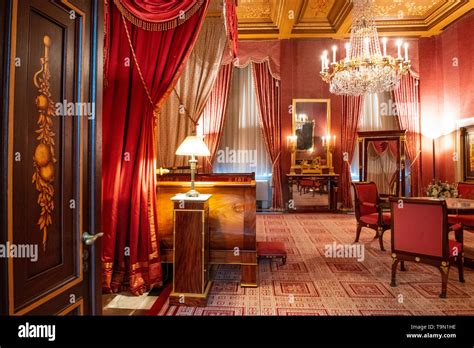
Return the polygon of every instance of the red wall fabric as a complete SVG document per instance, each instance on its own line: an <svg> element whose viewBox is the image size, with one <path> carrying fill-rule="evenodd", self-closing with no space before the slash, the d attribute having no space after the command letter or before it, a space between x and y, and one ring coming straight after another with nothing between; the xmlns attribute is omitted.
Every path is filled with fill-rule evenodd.
<svg viewBox="0 0 474 348"><path fill-rule="evenodd" d="M435 141L436 149L436 176L442 180L455 182L455 164L453 160L453 153L458 150L455 147L455 121L464 118L474 117L474 61L471 56L474 51L474 13L471 13L449 27L439 36L428 38L421 38L419 43L420 69L420 88L421 114L423 141L422 175L423 186L426 187L433 177L432 162L432 142L430 137L440 137Z"/></svg>
<svg viewBox="0 0 474 348"><path fill-rule="evenodd" d="M340 50L344 48L343 43L330 39L294 39L290 40L281 40L280 66L281 72L281 103L282 125L281 135L282 157L282 166L284 197L286 203L289 198L289 192L285 173L286 174L290 172L291 162L291 152L286 145L286 137L292 134L292 121L291 108L293 99L302 98L308 98L331 99L331 134L337 135L337 141L335 151L333 154L333 165L337 174L341 172L342 157L340 149L341 133L341 115L342 97L330 93L328 84L323 81L319 74L321 64L320 57L324 50L330 50L333 44L339 44Z"/></svg>
<svg viewBox="0 0 474 348"><path fill-rule="evenodd" d="M108 75L108 85L104 90L103 123L103 144L102 187L104 240L102 251L103 273L103 291L108 292L116 292L128 286L132 293L139 294L154 284L162 281L159 245L157 238L155 157L154 112L178 77L195 42L207 9L207 1L195 15L174 29L163 31L147 31L132 25L122 17L118 9L112 4L110 10L110 45ZM126 33L124 23L126 23L141 73L136 68ZM141 74L151 95L149 100L140 76Z"/></svg>

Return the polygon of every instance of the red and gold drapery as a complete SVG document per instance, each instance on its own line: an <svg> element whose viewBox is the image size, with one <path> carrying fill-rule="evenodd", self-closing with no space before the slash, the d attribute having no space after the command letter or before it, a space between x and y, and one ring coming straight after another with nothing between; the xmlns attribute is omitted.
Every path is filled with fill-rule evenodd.
<svg viewBox="0 0 474 348"><path fill-rule="evenodd" d="M397 108L398 120L400 129L407 129L405 145L407 157L410 162L410 187L412 196L421 196L421 170L420 152L421 154L420 123L419 110L420 110L419 87L419 79L411 72L401 77L400 86L393 93Z"/></svg>
<svg viewBox="0 0 474 348"><path fill-rule="evenodd" d="M342 123L341 130L342 134L341 139L341 151L343 155L343 159L342 172L340 178L340 184L341 196L343 208L353 208L350 184L351 186L351 177L350 164L352 160L354 151L354 147L357 136L357 131L363 102L363 98L360 96L342 96Z"/></svg>
<svg viewBox="0 0 474 348"><path fill-rule="evenodd" d="M177 80L187 58L194 45L208 6L208 1L155 0L151 6L146 0L120 0L120 6L131 5L126 10L142 21L151 20L151 14L155 13L160 21L176 19L176 11L187 10L183 16L187 19L166 30L152 31L133 25L120 9L112 3L106 3L106 56L107 86L104 90L103 123L102 209L104 235L102 252L103 272L103 292L116 292L128 287L134 294L140 294L152 285L162 281L159 243L157 236L155 157L154 149L155 143L154 124L158 108Z"/></svg>
<svg viewBox="0 0 474 348"><path fill-rule="evenodd" d="M238 52L238 24L236 10L236 5L235 0L225 0L225 6L227 27L228 33L229 43L230 49L231 47L233 57L236 57Z"/></svg>
<svg viewBox="0 0 474 348"><path fill-rule="evenodd" d="M279 83L280 81L274 78L271 73L269 63L266 61L262 63L252 63L255 88L259 110L260 119L265 143L272 162L272 187L273 191L272 198L272 209L284 209L281 170L281 93Z"/></svg>
<svg viewBox="0 0 474 348"><path fill-rule="evenodd" d="M211 157L199 158L200 163L203 167L203 171L207 173L212 173L212 165L214 162L223 132L226 112L231 84L233 68L232 64L221 65L220 70L207 103L200 119L204 136L204 140L210 151Z"/></svg>

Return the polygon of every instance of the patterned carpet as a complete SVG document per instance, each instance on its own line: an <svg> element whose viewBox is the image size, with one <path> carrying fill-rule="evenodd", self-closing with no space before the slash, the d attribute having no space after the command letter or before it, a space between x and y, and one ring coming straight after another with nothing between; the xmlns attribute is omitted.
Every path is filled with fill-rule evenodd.
<svg viewBox="0 0 474 348"><path fill-rule="evenodd" d="M358 262L356 258L326 257L326 245L352 244L355 234L355 219L353 215L331 214L291 214L287 215L257 215L257 240L283 241L287 247L288 255L287 265L282 266L279 260L261 260L259 267L259 288L240 288L239 283L239 266L229 265L214 266L213 275L214 281L206 308L169 306L167 301L158 315L354 315L474 315L474 271L469 268L465 270L466 283L459 283L457 268L451 267L449 278L447 299L438 298L441 285L440 273L435 267L419 264L407 263L407 272L397 272L398 287L390 288L391 264L390 251L390 231L385 232L384 240L387 251L381 252L372 230L363 229L360 241L364 251L364 261ZM473 234L465 233L465 239L473 242Z"/></svg>

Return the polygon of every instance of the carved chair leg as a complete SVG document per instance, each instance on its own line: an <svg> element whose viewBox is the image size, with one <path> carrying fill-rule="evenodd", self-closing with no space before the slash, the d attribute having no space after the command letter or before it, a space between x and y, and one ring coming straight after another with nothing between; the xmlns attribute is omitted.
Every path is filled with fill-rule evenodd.
<svg viewBox="0 0 474 348"><path fill-rule="evenodd" d="M282 257L282 264L285 265L286 263L286 257Z"/></svg>
<svg viewBox="0 0 474 348"><path fill-rule="evenodd" d="M442 290L440 295L438 296L441 298L446 298L447 296L447 287L449 270L449 266L445 266L443 265L439 267L441 273L442 279Z"/></svg>
<svg viewBox="0 0 474 348"><path fill-rule="evenodd" d="M398 259L393 259L392 262L392 273L391 282L390 286L392 287L396 287L397 286L396 281L396 276L397 268L399 261Z"/></svg>
<svg viewBox="0 0 474 348"><path fill-rule="evenodd" d="M383 243L383 237L384 229L383 231L382 227L378 227L379 242L381 251L385 251L385 249Z"/></svg>
<svg viewBox="0 0 474 348"><path fill-rule="evenodd" d="M401 271L406 271L407 270L405 266L405 262L403 261L401 261L401 269L400 267Z"/></svg>
<svg viewBox="0 0 474 348"><path fill-rule="evenodd" d="M356 238L354 242L355 243L357 243L359 240L360 235L362 227L359 223L357 226L356 234Z"/></svg>

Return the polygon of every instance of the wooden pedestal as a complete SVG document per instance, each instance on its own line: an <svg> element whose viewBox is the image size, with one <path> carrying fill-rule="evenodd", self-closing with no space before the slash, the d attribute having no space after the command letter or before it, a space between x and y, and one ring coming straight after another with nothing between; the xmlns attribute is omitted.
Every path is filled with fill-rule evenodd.
<svg viewBox="0 0 474 348"><path fill-rule="evenodd" d="M208 221L209 213L209 204L210 194L202 194L198 197L187 197L184 195L176 195L172 199L174 206L174 247L173 252L174 256L173 275L173 290L170 296L170 305L205 306L211 283L209 280L209 225Z"/></svg>

